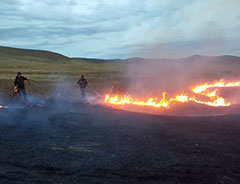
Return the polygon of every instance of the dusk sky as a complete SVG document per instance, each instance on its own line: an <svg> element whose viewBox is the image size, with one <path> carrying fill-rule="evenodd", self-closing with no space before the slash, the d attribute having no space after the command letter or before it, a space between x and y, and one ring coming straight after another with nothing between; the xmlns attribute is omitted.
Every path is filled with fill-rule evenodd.
<svg viewBox="0 0 240 184"><path fill-rule="evenodd" d="M240 55L240 0L127 0L43 0L39 1L33 0L0 0L0 45L22 48L48 50L60 53L70 57L107 58L105 59L116 58L142 57L151 58L175 58L188 56L196 54L207 55Z"/></svg>

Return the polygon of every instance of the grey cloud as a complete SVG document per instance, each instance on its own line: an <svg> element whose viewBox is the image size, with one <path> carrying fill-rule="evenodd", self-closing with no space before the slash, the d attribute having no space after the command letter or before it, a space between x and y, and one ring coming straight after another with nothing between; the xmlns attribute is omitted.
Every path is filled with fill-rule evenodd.
<svg viewBox="0 0 240 184"><path fill-rule="evenodd" d="M220 53L238 54L239 32L240 25L239 20L240 14L237 10L236 6L240 4L233 0L229 0L226 8L224 0L183 0L179 1L169 0L148 0L141 2L133 0L126 0L120 1L110 0L106 1L94 0L84 0L80 1L74 0L45 0L41 1L7 0L2 0L0 3L0 18L1 22L0 35L0 45L4 44L13 47L30 47L33 49L50 49L70 56L97 57L130 57L134 56L151 57L175 57L184 55L199 54L204 53L209 54Z"/></svg>
<svg viewBox="0 0 240 184"><path fill-rule="evenodd" d="M44 37L48 37L50 38L54 36L65 37L69 37L69 35L73 36L82 35L91 36L95 34L101 34L111 32L117 32L122 30L121 28L107 29L99 27L87 27L77 28L57 27L49 27L45 28L31 27L17 27L19 28L0 29L0 40L15 39L20 38L18 37L25 38L23 37L30 38L34 38L39 36Z"/></svg>

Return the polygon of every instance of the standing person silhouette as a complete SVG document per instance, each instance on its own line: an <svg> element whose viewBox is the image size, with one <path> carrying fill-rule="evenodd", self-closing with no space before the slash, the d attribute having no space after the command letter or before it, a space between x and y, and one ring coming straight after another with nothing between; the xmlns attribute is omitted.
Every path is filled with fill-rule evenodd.
<svg viewBox="0 0 240 184"><path fill-rule="evenodd" d="M78 80L77 84L79 85L82 97L82 99L85 99L85 88L87 87L88 83L88 82L84 75L83 74L79 80Z"/></svg>
<svg viewBox="0 0 240 184"><path fill-rule="evenodd" d="M15 90L16 88L22 100L25 102L27 101L27 95L26 93L24 81L28 79L27 78L23 76L22 76L21 72L18 72L14 82L15 88Z"/></svg>

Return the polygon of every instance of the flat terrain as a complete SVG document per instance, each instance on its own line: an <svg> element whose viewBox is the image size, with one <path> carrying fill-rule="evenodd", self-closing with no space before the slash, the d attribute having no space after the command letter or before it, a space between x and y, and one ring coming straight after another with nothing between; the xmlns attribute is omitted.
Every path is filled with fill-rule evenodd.
<svg viewBox="0 0 240 184"><path fill-rule="evenodd" d="M177 117L148 115L139 113L132 113L110 109L106 107L83 104L68 104L56 103L47 105L41 108L23 109L0 109L0 183L20 184L35 183L41 184L80 183L124 183L128 183L201 184L240 184L240 125L239 121L240 115L233 115L209 117Z"/></svg>

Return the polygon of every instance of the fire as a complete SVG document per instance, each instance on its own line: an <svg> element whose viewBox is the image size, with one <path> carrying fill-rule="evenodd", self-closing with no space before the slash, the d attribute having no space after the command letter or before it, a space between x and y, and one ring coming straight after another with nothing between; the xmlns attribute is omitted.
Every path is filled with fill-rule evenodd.
<svg viewBox="0 0 240 184"><path fill-rule="evenodd" d="M0 109L7 109L8 107L9 106L4 106L0 105Z"/></svg>
<svg viewBox="0 0 240 184"><path fill-rule="evenodd" d="M127 104L129 105L146 106L150 106L159 108L160 107L168 107L169 103L165 101L165 93L163 93L163 96L161 100L159 100L156 98L150 98L145 101L141 101L136 99L131 98L133 97L128 96L124 95L126 96L119 97L118 95L112 96L111 97L108 95L105 96L105 102L107 102L111 104L118 105L123 105Z"/></svg>
<svg viewBox="0 0 240 184"><path fill-rule="evenodd" d="M113 95L107 94L105 97L105 102L106 104L115 105L125 105L146 106L158 108L169 108L175 103L185 103L192 102L196 103L201 104L218 107L219 106L230 106L231 104L230 102L226 102L225 99L217 94L220 88L239 87L240 87L240 81L234 82L226 82L225 83L223 79L214 83L206 83L199 85L196 86L190 89L190 93L183 93L179 94L174 97L166 98L166 92L163 92L162 97L161 99L150 97L143 100L136 99L128 95ZM207 100L204 100L198 99L200 98L198 97L202 97Z"/></svg>
<svg viewBox="0 0 240 184"><path fill-rule="evenodd" d="M221 79L221 80L213 84L206 83L202 85L198 85L191 90L195 93L199 93L197 94L205 92L207 89L212 88L219 88L234 87L240 87L240 81L235 82L231 82L225 83L223 79Z"/></svg>

